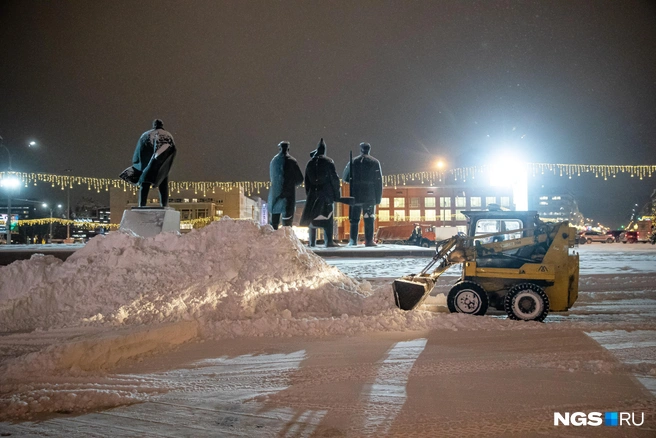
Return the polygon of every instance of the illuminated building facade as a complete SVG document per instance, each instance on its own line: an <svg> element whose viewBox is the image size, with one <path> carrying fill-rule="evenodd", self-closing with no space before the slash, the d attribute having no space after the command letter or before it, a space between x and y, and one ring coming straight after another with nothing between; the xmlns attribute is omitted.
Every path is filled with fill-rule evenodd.
<svg viewBox="0 0 656 438"><path fill-rule="evenodd" d="M251 219L261 222L263 203L260 198L245 196L243 187L225 191L216 188L213 193L200 194L191 190L181 190L170 193L169 202L170 207L180 212L181 222L188 221L181 224L181 231L193 229L192 221L227 216L234 219ZM137 206L137 194L117 188L111 188L110 193L110 211L111 223L119 224L125 210ZM159 202L157 189L151 189L148 206L158 206Z"/></svg>
<svg viewBox="0 0 656 438"><path fill-rule="evenodd" d="M541 189L532 199L532 204L531 209L536 210L542 220L549 222L569 221L571 225L579 227L584 226L585 218L581 213L576 199L572 193L568 191L561 190Z"/></svg>
<svg viewBox="0 0 656 438"><path fill-rule="evenodd" d="M459 231L466 232L467 220L462 211L488 210L490 207L514 210L513 189L509 187L449 185L438 187L406 186L394 187L384 187L381 202L377 207L375 228L409 222L416 223L429 224L440 227L456 227ZM339 224L339 239L347 239L349 234L348 207L337 203L337 216L342 218ZM348 185L344 185L342 191L348 194Z"/></svg>

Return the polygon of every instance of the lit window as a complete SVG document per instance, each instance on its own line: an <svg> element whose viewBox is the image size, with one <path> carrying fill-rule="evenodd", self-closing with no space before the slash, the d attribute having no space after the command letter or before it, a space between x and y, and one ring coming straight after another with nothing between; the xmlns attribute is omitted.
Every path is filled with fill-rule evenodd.
<svg viewBox="0 0 656 438"><path fill-rule="evenodd" d="M495 204L496 202L496 197L486 197L486 205Z"/></svg>
<svg viewBox="0 0 656 438"><path fill-rule="evenodd" d="M440 207L443 208L450 208L451 206L451 198L449 197L441 197L440 200Z"/></svg>
<svg viewBox="0 0 656 438"><path fill-rule="evenodd" d="M405 221L405 212L401 210L399 211L395 211L394 214L394 220L397 221Z"/></svg>
<svg viewBox="0 0 656 438"><path fill-rule="evenodd" d="M412 208L418 208L419 206L419 198L417 197L413 197L411 198L410 199L410 203L409 207Z"/></svg>
<svg viewBox="0 0 656 438"><path fill-rule="evenodd" d="M451 211L449 210L441 210L440 213L440 217L441 221L451 221Z"/></svg>
<svg viewBox="0 0 656 438"><path fill-rule="evenodd" d="M189 203L189 198L184 198L183 201L185 203Z"/></svg>
<svg viewBox="0 0 656 438"><path fill-rule="evenodd" d="M405 198L396 198L395 196L394 201L394 208L404 208L405 206Z"/></svg>
<svg viewBox="0 0 656 438"><path fill-rule="evenodd" d="M455 219L461 221L462 221L466 220L466 216L462 213L462 210L456 210L456 214Z"/></svg>
<svg viewBox="0 0 656 438"><path fill-rule="evenodd" d="M519 220L513 219L497 220L499 219L481 219L476 224L475 235L482 235L508 231L518 230L522 228L523 223ZM522 232L517 232L515 233L510 233L504 234L494 237L489 237L481 239L476 239L476 241L481 241L481 243L489 243L493 241L518 239L522 237Z"/></svg>
<svg viewBox="0 0 656 438"><path fill-rule="evenodd" d="M471 197L470 200L470 205L472 208L481 207L481 197Z"/></svg>
<svg viewBox="0 0 656 438"><path fill-rule="evenodd" d="M417 209L411 209L409 212L409 220L413 222L417 222L421 221L421 210Z"/></svg>
<svg viewBox="0 0 656 438"><path fill-rule="evenodd" d="M554 196L553 195L552 200L561 200L561 196Z"/></svg>
<svg viewBox="0 0 656 438"><path fill-rule="evenodd" d="M380 208L389 208L390 204L390 202L389 198L382 198L381 201L380 205L379 203Z"/></svg>
<svg viewBox="0 0 656 438"><path fill-rule="evenodd" d="M378 218L379 222L388 222L390 221L390 217L389 210L379 210L378 214Z"/></svg>
<svg viewBox="0 0 656 438"><path fill-rule="evenodd" d="M198 201L198 199L196 198L192 198L192 202L195 203L199 202Z"/></svg>
<svg viewBox="0 0 656 438"><path fill-rule="evenodd" d="M548 196L540 196L540 198L538 199L543 200L548 200Z"/></svg>
<svg viewBox="0 0 656 438"><path fill-rule="evenodd" d="M434 210L425 210L425 220L428 221L436 221L436 211Z"/></svg>
<svg viewBox="0 0 656 438"><path fill-rule="evenodd" d="M538 204L541 205L548 205L548 202L542 201Z"/></svg>
<svg viewBox="0 0 656 438"><path fill-rule="evenodd" d="M508 197L501 197L501 205L505 207L510 207L510 198Z"/></svg>
<svg viewBox="0 0 656 438"><path fill-rule="evenodd" d="M466 207L466 198L464 197L456 197L455 200L455 206L458 207Z"/></svg>
<svg viewBox="0 0 656 438"><path fill-rule="evenodd" d="M436 205L436 201L435 197L428 197L424 198L424 206L427 208L434 208Z"/></svg>

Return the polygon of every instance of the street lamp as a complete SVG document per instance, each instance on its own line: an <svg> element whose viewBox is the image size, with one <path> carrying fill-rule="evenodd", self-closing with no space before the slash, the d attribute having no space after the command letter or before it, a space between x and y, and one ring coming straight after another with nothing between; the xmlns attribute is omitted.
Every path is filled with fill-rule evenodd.
<svg viewBox="0 0 656 438"><path fill-rule="evenodd" d="M42 207L49 209L50 215L49 236L49 242L47 243L51 243L52 239L53 227L53 213L54 207L49 207L48 203L44 203L43 202ZM56 208L62 209L62 204L57 204Z"/></svg>

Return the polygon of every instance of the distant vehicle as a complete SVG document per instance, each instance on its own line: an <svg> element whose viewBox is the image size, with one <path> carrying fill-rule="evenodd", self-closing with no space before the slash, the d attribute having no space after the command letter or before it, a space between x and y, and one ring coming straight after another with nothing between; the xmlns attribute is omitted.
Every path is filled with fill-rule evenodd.
<svg viewBox="0 0 656 438"><path fill-rule="evenodd" d="M595 242L607 243L611 243L615 242L615 238L611 235L595 231L587 231L579 234L579 243L582 244L588 243L589 244Z"/></svg>
<svg viewBox="0 0 656 438"><path fill-rule="evenodd" d="M650 219L637 221L637 241L641 242L646 243L650 241L650 237L652 233L652 221Z"/></svg>
<svg viewBox="0 0 656 438"><path fill-rule="evenodd" d="M635 231L626 231L622 233L620 237L620 241L624 244L629 243L636 243L638 240L637 232Z"/></svg>
<svg viewBox="0 0 656 438"><path fill-rule="evenodd" d="M623 230L610 230L605 234L613 236L615 242L619 242L620 241L620 237L623 232Z"/></svg>
<svg viewBox="0 0 656 438"><path fill-rule="evenodd" d="M390 226L379 227L376 234L376 240L381 243L386 243L407 244L421 246L426 248L435 245L436 241L445 240L459 233L456 227L439 227L429 224L404 223Z"/></svg>

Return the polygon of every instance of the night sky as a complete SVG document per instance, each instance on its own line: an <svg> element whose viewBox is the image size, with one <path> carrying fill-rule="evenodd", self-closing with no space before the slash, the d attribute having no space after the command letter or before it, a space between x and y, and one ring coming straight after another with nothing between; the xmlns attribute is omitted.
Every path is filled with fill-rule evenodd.
<svg viewBox="0 0 656 438"><path fill-rule="evenodd" d="M63 174L68 167L74 175L115 178L129 164L137 139L158 116L175 138L179 153L170 178L175 180L268 181L268 165L282 139L291 142L291 153L303 165L322 136L340 174L352 149L357 156L360 141L368 141L386 174L428 170L434 158L442 157L452 166L476 165L487 152L510 147L532 162L598 164L656 164L656 2L628 0L616 1L272 1L48 1L0 1L0 134L12 152L14 170ZM563 187L578 196L584 214L615 227L626 220L634 203L644 203L656 186L656 176L642 182L626 176L605 182L590 177L533 179L531 186ZM30 150L24 145L34 138L40 148ZM1 151L0 166L6 169L6 154Z"/></svg>

